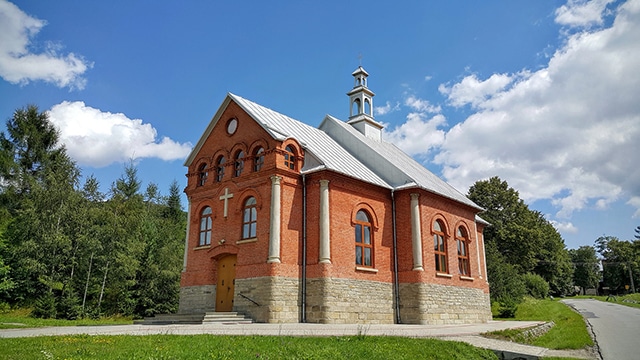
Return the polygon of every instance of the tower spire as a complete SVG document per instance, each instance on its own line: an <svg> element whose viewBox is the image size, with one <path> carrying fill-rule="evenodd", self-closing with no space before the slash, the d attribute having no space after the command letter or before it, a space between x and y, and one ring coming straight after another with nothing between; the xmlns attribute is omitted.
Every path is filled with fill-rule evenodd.
<svg viewBox="0 0 640 360"><path fill-rule="evenodd" d="M350 115L347 123L351 125L366 136L377 140L381 140L381 131L383 126L375 121L373 114L373 96L375 95L367 86L367 80L368 74L364 68L360 65L352 74L354 78L354 88L347 93L350 100Z"/></svg>

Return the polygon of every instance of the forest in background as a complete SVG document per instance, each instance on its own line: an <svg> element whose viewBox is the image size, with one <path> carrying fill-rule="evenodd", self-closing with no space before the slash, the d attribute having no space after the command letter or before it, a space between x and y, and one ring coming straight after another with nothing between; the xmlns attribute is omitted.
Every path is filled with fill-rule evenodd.
<svg viewBox="0 0 640 360"><path fill-rule="evenodd" d="M186 217L180 202L181 190L175 180L172 184L164 196L152 182L143 190L133 161L125 166L121 177L111 184L108 193L102 193L97 179L91 175L81 184L81 171L59 143L58 130L49 122L47 112L40 113L34 105L16 111L7 124L7 132L0 135L0 304L33 307L33 315L46 318L51 317L70 319L118 314L136 317L175 312L178 306L180 274L182 270Z"/></svg>

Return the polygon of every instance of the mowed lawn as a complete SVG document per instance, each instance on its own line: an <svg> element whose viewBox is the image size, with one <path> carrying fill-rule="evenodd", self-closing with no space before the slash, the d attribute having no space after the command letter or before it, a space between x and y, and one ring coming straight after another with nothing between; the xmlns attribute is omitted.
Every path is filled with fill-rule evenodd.
<svg viewBox="0 0 640 360"><path fill-rule="evenodd" d="M433 339L418 339L395 337L360 336L342 337L301 337L279 336L224 336L202 335L183 336L178 335L124 336L96 336L81 335L70 336L0 339L0 359L30 359L323 359L443 359L498 359L493 352L457 342L449 342Z"/></svg>

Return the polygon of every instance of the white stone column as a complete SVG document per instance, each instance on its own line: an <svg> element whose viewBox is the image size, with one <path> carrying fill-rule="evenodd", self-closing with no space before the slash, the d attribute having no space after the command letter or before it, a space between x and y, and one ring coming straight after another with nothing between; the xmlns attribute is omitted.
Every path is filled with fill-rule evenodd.
<svg viewBox="0 0 640 360"><path fill-rule="evenodd" d="M281 215L281 183L282 177L278 176L271 176L272 185L271 188L270 224L269 253L267 263L280 263Z"/></svg>
<svg viewBox="0 0 640 360"><path fill-rule="evenodd" d="M191 217L191 202L190 198L187 198L188 202L187 207L188 212L187 219L186 230L185 243L183 259L183 270L181 271L185 272L187 267L187 255L190 248L189 245L189 240L190 224L192 220Z"/></svg>
<svg viewBox="0 0 640 360"><path fill-rule="evenodd" d="M421 231L420 219L419 200L419 194L415 193L410 194L411 200L410 206L411 208L411 227L412 239L413 263L413 270L418 271L424 271L423 266L422 248Z"/></svg>
<svg viewBox="0 0 640 360"><path fill-rule="evenodd" d="M478 270L479 274L478 274L481 279L482 277L482 267L480 255L480 246L478 237L477 224L474 220L474 228L475 232L474 235L476 242L477 258Z"/></svg>
<svg viewBox="0 0 640 360"><path fill-rule="evenodd" d="M330 233L329 204L329 190L328 186L329 182L328 180L320 180L320 194L319 233L319 263L331 263L330 248Z"/></svg>

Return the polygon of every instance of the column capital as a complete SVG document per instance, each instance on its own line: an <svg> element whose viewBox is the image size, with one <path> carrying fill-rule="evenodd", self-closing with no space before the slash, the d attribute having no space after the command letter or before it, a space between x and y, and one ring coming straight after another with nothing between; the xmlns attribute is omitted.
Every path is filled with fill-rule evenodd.
<svg viewBox="0 0 640 360"><path fill-rule="evenodd" d="M327 187L330 181L325 179L321 179L323 180L319 180L319 183L321 187Z"/></svg>
<svg viewBox="0 0 640 360"><path fill-rule="evenodd" d="M410 194L411 200L418 200L420 195L419 193L412 193Z"/></svg>
<svg viewBox="0 0 640 360"><path fill-rule="evenodd" d="M282 177L280 176L274 175L270 177L272 184L279 185L282 179Z"/></svg>

